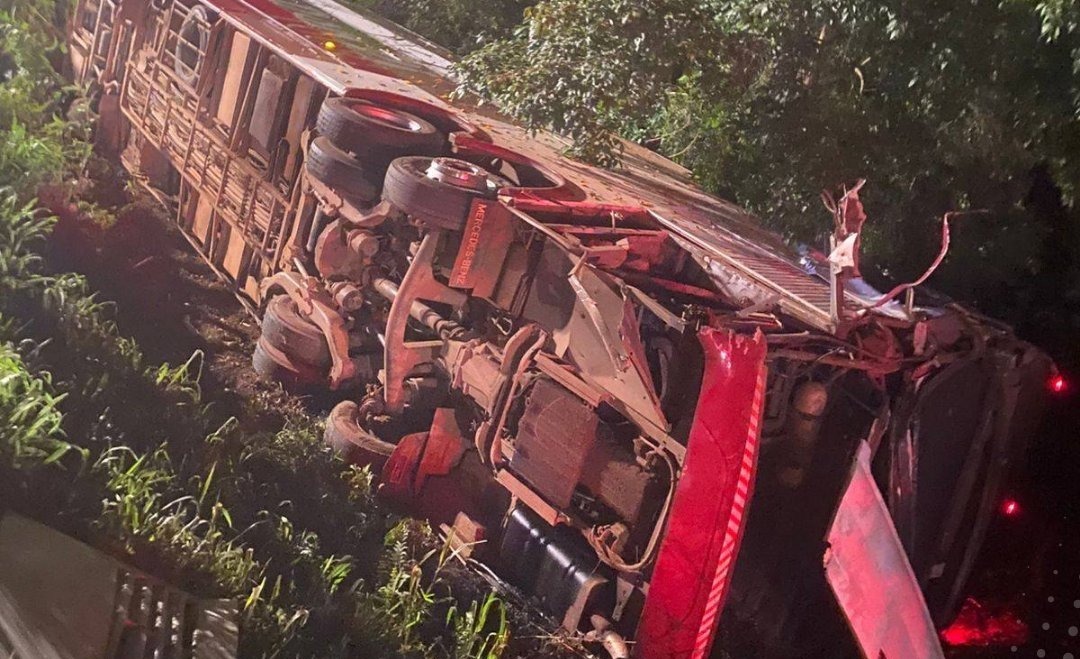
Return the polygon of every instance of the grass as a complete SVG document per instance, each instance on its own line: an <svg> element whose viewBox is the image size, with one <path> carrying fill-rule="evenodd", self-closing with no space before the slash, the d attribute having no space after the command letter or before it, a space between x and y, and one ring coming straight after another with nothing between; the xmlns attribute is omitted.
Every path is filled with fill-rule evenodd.
<svg viewBox="0 0 1080 659"><path fill-rule="evenodd" d="M371 472L341 463L323 445L321 424L298 408L274 412L285 424L267 428L259 401L236 405L205 397L204 354L198 351L180 365L154 364L116 324L114 307L96 296L84 275L56 269L45 246L55 221L34 198L43 185L50 187L51 205L99 224L110 214L83 198L91 160L87 125L64 118L73 92L53 68L62 55L51 19L57 8L52 0L0 0L0 59L10 65L10 76L0 76L0 253L0 495L4 504L72 533L199 595L235 598L242 606L241 657L440 657L490 659L511 655L540 656L535 643L520 638L521 650L510 651L512 622L505 604L486 591L474 600L452 592L461 577L447 576L455 555L422 524L393 517L375 501Z"/></svg>
<svg viewBox="0 0 1080 659"><path fill-rule="evenodd" d="M65 396L54 394L49 373L32 374L12 345L0 345L0 461L5 469L23 471L59 464L70 452L78 453L85 458L85 453L63 439L61 404Z"/></svg>

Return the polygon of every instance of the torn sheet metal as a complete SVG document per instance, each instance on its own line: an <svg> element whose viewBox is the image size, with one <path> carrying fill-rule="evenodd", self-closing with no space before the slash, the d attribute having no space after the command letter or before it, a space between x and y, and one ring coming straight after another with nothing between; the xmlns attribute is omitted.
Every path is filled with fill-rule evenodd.
<svg viewBox="0 0 1080 659"><path fill-rule="evenodd" d="M870 470L870 447L861 442L854 463L850 482L842 498L827 536L828 548L824 561L827 580L864 656L873 659L943 659L943 652L923 596L891 520L886 506Z"/></svg>

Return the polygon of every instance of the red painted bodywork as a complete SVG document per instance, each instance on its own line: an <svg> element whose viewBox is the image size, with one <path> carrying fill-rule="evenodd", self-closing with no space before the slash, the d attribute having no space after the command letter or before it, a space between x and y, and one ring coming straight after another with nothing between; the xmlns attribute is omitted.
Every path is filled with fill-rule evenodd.
<svg viewBox="0 0 1080 659"><path fill-rule="evenodd" d="M779 242L765 236L740 210L706 195L641 152L622 176L561 159L560 142L521 131L480 114L438 105L449 82L432 73L405 76L392 60L337 41L327 32L272 0L202 0L271 49L286 54L294 64L331 93L363 98L423 115L450 136L456 152L508 163L530 173L530 182L500 191L500 205L479 202L465 232L466 246L455 265L451 285L481 297L491 292L513 226L507 208L536 216L550 230L576 240L587 262L612 271L631 284L726 305L729 297L675 279L670 259L688 256L686 244L709 263L738 272L757 289L780 292L771 304L817 328L832 331L827 283L806 272ZM753 490L764 392L766 342L759 331L752 336L709 327L698 334L706 359L700 398L636 640L635 656L649 659L704 658L710 652L743 533L745 511ZM430 519L451 521L453 511L469 509L470 503L446 476L462 463L469 447L448 410L440 410L430 431L403 437L382 473L382 494L392 500L414 503L413 510ZM621 331L633 366L651 393L650 373L633 316L627 312ZM865 217L855 193L844 198L844 230L857 233ZM547 504L505 470L498 480L522 500L533 495L535 511ZM1047 384L1054 393L1066 393L1069 385L1060 377ZM552 525L568 521L550 506L551 514L541 516ZM351 68L373 75L353 76Z"/></svg>
<svg viewBox="0 0 1080 659"><path fill-rule="evenodd" d="M452 408L441 408L436 411L430 431L405 436L398 444L382 470L380 497L401 506L417 516L438 524L451 524L460 511L475 515L475 507L470 493L462 488L455 478L447 477L460 465L471 445L461 436Z"/></svg>
<svg viewBox="0 0 1080 659"><path fill-rule="evenodd" d="M853 458L849 479L825 537L828 548L824 557L825 576L862 656L870 658L892 658L945 659L916 576L909 562L881 492L871 472L871 448L864 442L859 445Z"/></svg>
<svg viewBox="0 0 1080 659"><path fill-rule="evenodd" d="M473 204L463 235L462 242L450 278L450 287L472 290L475 296L486 297L494 292L506 254L514 238L514 226L512 217L507 210L500 205L480 201Z"/></svg>
<svg viewBox="0 0 1080 659"><path fill-rule="evenodd" d="M730 582L734 561L743 534L746 508L751 496L756 468L766 375L765 360L767 345L760 331L750 337L725 330L705 329L698 334L706 359L700 397L689 439L682 476L678 484L665 538L660 550L638 632L635 656L651 659L701 659L709 655Z"/></svg>

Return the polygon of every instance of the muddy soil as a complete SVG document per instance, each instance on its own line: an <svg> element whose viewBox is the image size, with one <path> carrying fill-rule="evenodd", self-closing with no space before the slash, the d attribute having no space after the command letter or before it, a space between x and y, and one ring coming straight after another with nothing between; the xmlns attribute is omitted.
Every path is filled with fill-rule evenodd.
<svg viewBox="0 0 1080 659"><path fill-rule="evenodd" d="M94 188L86 192L88 200L98 205L105 213L61 212L50 242L50 262L57 270L83 273L92 289L114 306L112 314L122 334L133 337L151 363L183 364L197 352L204 354L201 384L204 395L226 413L237 417L246 431L278 430L289 412L324 413L331 400L287 395L277 384L262 381L251 368L251 354L259 334L258 322L198 256L173 223L169 211L148 196L128 191L122 173L99 163Z"/></svg>

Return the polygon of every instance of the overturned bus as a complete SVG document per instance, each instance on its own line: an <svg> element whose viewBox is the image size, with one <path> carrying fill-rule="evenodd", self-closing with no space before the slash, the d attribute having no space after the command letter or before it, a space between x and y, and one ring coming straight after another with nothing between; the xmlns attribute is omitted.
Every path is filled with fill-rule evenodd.
<svg viewBox="0 0 1080 659"><path fill-rule="evenodd" d="M373 466L384 498L429 519L567 630L594 640L612 657L705 658L725 644L727 627L749 628L755 656L941 657L937 633L960 602L1007 473L1033 434L1052 363L1001 324L913 288L883 296L857 278L857 235L863 217L855 188L833 203L836 251L831 257L798 255L745 212L698 189L678 165L629 143L619 171L596 169L562 156L568 144L555 134L526 132L466 98L451 104L451 58L421 38L330 0L79 0L68 36L74 76L92 89L99 110L98 143L117 154L133 178L173 209L183 235L262 323L252 362L258 372L294 387L338 392L343 400L327 418L326 440L350 460Z"/></svg>

